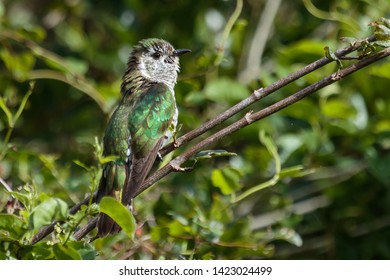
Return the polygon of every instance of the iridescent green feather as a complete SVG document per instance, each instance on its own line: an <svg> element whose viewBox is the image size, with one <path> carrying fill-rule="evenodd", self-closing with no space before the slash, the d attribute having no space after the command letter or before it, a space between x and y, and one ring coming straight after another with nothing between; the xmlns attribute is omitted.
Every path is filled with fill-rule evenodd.
<svg viewBox="0 0 390 280"><path fill-rule="evenodd" d="M173 117L175 113L175 104L173 95L167 86L163 84L157 83L140 95L133 107L132 111L129 115L128 123L131 137L132 165L131 172L127 178L122 195L122 203L129 204L150 170L155 160L163 142L166 132L172 122Z"/></svg>
<svg viewBox="0 0 390 280"><path fill-rule="evenodd" d="M172 121L175 110L175 104L173 95L165 84L157 84L141 94L130 115L128 120L129 128L132 139L136 139L136 141L132 141L132 151L136 157L146 157L154 147L159 139L163 137Z"/></svg>

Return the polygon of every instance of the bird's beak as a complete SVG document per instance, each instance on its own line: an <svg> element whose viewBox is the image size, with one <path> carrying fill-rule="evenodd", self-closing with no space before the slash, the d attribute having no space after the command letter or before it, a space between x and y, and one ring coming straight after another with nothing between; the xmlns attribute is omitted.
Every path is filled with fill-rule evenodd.
<svg viewBox="0 0 390 280"><path fill-rule="evenodd" d="M174 55L177 56L179 56L186 53L191 52L191 50L187 49L177 49L174 51Z"/></svg>

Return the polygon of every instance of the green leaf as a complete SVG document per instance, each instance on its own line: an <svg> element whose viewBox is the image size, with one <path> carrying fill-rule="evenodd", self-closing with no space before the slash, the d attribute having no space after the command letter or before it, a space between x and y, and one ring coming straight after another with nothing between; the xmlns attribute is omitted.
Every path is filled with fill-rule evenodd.
<svg viewBox="0 0 390 280"><path fill-rule="evenodd" d="M87 165L83 163L79 160L73 160L73 162L77 165L81 167L87 171L91 171L91 168L87 166Z"/></svg>
<svg viewBox="0 0 390 280"><path fill-rule="evenodd" d="M105 157L100 157L98 158L99 164L104 164L109 162L113 162L120 158L119 156L107 156Z"/></svg>
<svg viewBox="0 0 390 280"><path fill-rule="evenodd" d="M31 193L23 193L15 191L9 192L7 190L7 193L11 195L17 200L21 203L24 204L22 205L28 209L31 209L32 203L33 203L32 198L32 197Z"/></svg>
<svg viewBox="0 0 390 280"><path fill-rule="evenodd" d="M56 243L53 247L53 252L57 260L81 260L81 257L79 253L74 249L68 246L63 245L59 243Z"/></svg>
<svg viewBox="0 0 390 280"><path fill-rule="evenodd" d="M122 229L128 236L132 241L134 238L135 231L136 227L136 223L133 216L127 208L114 198L110 197L103 197L99 205L100 211L106 214L112 218Z"/></svg>
<svg viewBox="0 0 390 280"><path fill-rule="evenodd" d="M58 198L49 198L34 208L31 213L29 219L29 228L36 229L49 224L55 220L62 220L66 218L68 214L68 207L67 203L62 200Z"/></svg>
<svg viewBox="0 0 390 280"><path fill-rule="evenodd" d="M44 242L37 244L33 246L25 246L23 247L19 250L20 258L24 260L40 260L53 259L53 256L52 247L48 245Z"/></svg>
<svg viewBox="0 0 390 280"><path fill-rule="evenodd" d="M369 25L374 27L374 33L376 40L373 44L380 46L385 48L390 47L390 23L389 25L390 20L389 20L385 18L380 18L380 19L376 21L369 24Z"/></svg>
<svg viewBox="0 0 390 280"><path fill-rule="evenodd" d="M241 186L239 182L241 175L239 171L233 168L229 167L228 168L220 169L215 169L212 173L212 182L214 186L219 188L223 194L228 195L233 193L237 190L241 188Z"/></svg>
<svg viewBox="0 0 390 280"><path fill-rule="evenodd" d="M172 221L168 226L169 234L173 236L178 236L190 233L191 231L191 230L190 226L182 224L180 221L176 220Z"/></svg>
<svg viewBox="0 0 390 280"><path fill-rule="evenodd" d="M17 56L12 53L6 48L2 48L0 51L0 58L4 63L4 64L8 70L12 73L15 78L19 80L23 80L27 79L29 75L29 71L32 69L35 62L35 57L29 52L24 52L17 55Z"/></svg>
<svg viewBox="0 0 390 280"><path fill-rule="evenodd" d="M71 241L67 242L67 247L71 248L77 251L80 255L83 260L94 260L96 257L96 253L95 248L89 243L84 242L86 241Z"/></svg>
<svg viewBox="0 0 390 280"><path fill-rule="evenodd" d="M217 157L230 156L234 156L238 155L236 153L228 152L225 150L205 150L199 152L190 159L192 159L196 160L203 159L207 159Z"/></svg>
<svg viewBox="0 0 390 280"><path fill-rule="evenodd" d="M7 237L15 240L20 238L25 232L26 231L25 226L25 222L20 218L14 215L10 214L6 214L0 213L0 230L1 234L0 236L5 236Z"/></svg>

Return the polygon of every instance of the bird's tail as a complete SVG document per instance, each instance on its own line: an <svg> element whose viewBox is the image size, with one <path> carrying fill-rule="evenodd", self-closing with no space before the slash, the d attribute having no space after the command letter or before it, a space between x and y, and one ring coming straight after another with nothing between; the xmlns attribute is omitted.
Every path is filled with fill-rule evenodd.
<svg viewBox="0 0 390 280"><path fill-rule="evenodd" d="M123 186L124 179L123 178L125 175L124 167L111 162L106 164L103 168L103 172L100 180L97 195L96 202L99 203L103 196L111 196L118 199L117 194L118 188ZM97 222L98 236L103 237L109 234L117 233L121 231L120 226L110 217L104 213L100 213Z"/></svg>

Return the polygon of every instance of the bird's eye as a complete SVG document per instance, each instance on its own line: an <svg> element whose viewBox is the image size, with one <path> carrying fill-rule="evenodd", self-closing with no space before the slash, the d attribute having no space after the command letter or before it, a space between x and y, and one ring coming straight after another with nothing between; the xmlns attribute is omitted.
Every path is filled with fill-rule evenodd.
<svg viewBox="0 0 390 280"><path fill-rule="evenodd" d="M161 53L157 52L156 52L152 54L152 57L155 59L159 59L161 57Z"/></svg>

